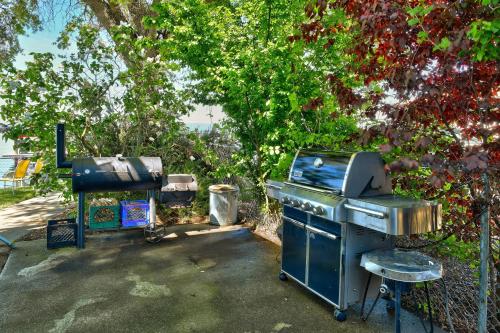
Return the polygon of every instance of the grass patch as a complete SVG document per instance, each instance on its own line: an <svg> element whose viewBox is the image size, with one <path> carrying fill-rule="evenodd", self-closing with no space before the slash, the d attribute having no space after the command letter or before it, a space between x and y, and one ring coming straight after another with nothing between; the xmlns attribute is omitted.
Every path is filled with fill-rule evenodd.
<svg viewBox="0 0 500 333"><path fill-rule="evenodd" d="M5 208L12 205L17 203L31 198L35 196L35 191L30 187L25 187L23 188L16 188L13 193L12 188L0 189L0 209Z"/></svg>

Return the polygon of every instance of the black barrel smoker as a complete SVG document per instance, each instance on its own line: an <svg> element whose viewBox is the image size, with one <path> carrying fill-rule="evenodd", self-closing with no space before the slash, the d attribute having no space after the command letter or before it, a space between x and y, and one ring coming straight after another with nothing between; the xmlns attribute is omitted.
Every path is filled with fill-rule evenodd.
<svg viewBox="0 0 500 333"><path fill-rule="evenodd" d="M168 179L163 177L163 169L161 157L92 157L76 158L71 161L66 161L65 148L65 129L64 124L58 124L56 128L56 160L57 168L65 168L72 169L71 175L73 192L78 194L78 221L77 248L84 248L85 239L84 234L85 193L132 191L148 191L150 210L150 228L154 229L156 220L155 199L157 192L163 188ZM194 199L197 188L196 181L190 174L189 181L195 184L188 187L179 187L175 191L187 193L179 193L177 197L187 198L182 202L175 201L178 205L189 206ZM169 204L168 200L161 200L165 204ZM165 196L160 195L161 199Z"/></svg>

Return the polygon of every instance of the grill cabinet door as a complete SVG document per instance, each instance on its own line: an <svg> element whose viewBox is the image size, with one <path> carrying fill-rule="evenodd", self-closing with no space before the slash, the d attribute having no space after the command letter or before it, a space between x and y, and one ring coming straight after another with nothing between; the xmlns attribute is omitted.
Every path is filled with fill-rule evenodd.
<svg viewBox="0 0 500 333"><path fill-rule="evenodd" d="M341 259L341 237L314 228L308 227L309 249L308 287L312 289L338 306L339 304L340 277Z"/></svg>
<svg viewBox="0 0 500 333"><path fill-rule="evenodd" d="M283 229L282 252L282 270L301 282L305 283L306 252L306 235L305 224L285 217L283 219Z"/></svg>

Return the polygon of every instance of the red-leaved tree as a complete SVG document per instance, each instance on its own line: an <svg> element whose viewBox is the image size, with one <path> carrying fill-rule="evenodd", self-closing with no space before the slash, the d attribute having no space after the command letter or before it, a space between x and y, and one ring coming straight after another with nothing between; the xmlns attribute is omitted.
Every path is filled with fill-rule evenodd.
<svg viewBox="0 0 500 333"><path fill-rule="evenodd" d="M371 121L360 138L365 144L376 138L386 137L379 150L396 159L388 166L392 171L399 172L417 169L419 165L428 166L426 177L422 177L422 172L409 172L395 180L404 189L418 188L425 198L438 198L445 204L444 231L463 240L479 240L480 230L487 231L490 225L489 244L499 241L500 230L498 189L500 152L499 136L500 102L499 80L499 42L500 28L498 0L465 0L459 1L437 0L351 0L336 1L314 0L305 8L310 21L302 23L301 32L290 40L302 39L306 42L315 42L344 29L357 34L357 42L351 50L355 57L350 69L363 87L348 85L333 73L327 77L338 100L347 111L360 110ZM349 19L342 22L326 22L323 18L325 11L340 10ZM331 44L326 43L324 48L327 53Z"/></svg>

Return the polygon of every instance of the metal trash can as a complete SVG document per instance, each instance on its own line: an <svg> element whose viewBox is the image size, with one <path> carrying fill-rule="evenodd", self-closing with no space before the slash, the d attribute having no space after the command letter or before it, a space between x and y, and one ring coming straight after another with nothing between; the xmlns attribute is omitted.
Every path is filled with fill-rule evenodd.
<svg viewBox="0 0 500 333"><path fill-rule="evenodd" d="M238 199L239 191L238 186L223 184L209 186L210 197L209 201L210 219L211 224L224 226L225 225L231 225L237 222Z"/></svg>

